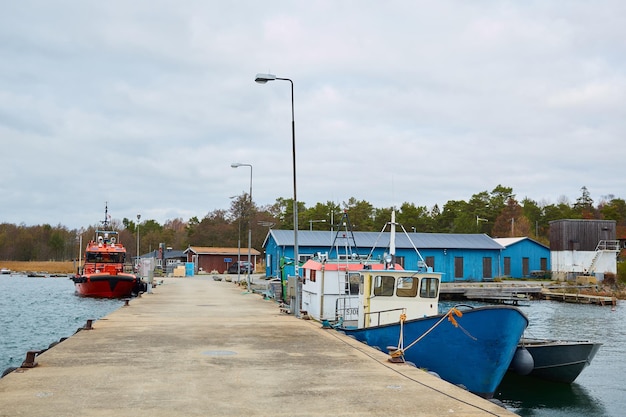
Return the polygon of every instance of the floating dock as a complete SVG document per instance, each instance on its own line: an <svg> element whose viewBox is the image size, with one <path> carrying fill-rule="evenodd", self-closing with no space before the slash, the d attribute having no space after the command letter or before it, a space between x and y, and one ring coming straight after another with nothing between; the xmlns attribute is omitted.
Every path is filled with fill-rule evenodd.
<svg viewBox="0 0 626 417"><path fill-rule="evenodd" d="M247 293L235 284L206 278L168 278L150 294L134 299L106 317L89 324L86 328L48 350L29 359L34 367L17 369L0 380L0 416L66 416L73 415L107 417L130 415L139 417L184 416L434 416L516 416L512 412L407 364L391 364L386 354L373 349L334 330L322 329L320 324L280 313L276 303L257 294Z"/></svg>
<svg viewBox="0 0 626 417"><path fill-rule="evenodd" d="M497 283L442 283L440 291L441 299L456 300L467 300L480 301L497 304L523 305L534 299L540 299L581 304L592 304L604 306L616 306L617 301L616 297L589 295L580 293L581 290L587 290L596 286L587 284L571 285L556 285L552 283L539 283L531 281L525 282L515 282L508 281Z"/></svg>
<svg viewBox="0 0 626 417"><path fill-rule="evenodd" d="M547 300L557 301L580 304L593 304L603 306L616 306L617 301L616 297L598 296L562 291L553 291L547 290L542 292L542 297Z"/></svg>

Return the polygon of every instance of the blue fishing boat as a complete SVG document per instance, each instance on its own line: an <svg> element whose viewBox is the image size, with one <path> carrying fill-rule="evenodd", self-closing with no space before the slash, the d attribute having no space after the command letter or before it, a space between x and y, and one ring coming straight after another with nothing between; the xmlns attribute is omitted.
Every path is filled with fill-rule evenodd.
<svg viewBox="0 0 626 417"><path fill-rule="evenodd" d="M495 391L509 367L521 335L528 324L527 317L516 308L511 306L485 306L467 310L453 309L444 314L386 324L360 328L343 326L339 328L348 335L354 336L358 340L383 350L388 350L393 358L400 358L417 366L436 373L443 379L451 383L462 386L475 394L485 398L492 398Z"/></svg>
<svg viewBox="0 0 626 417"><path fill-rule="evenodd" d="M358 255L345 256L330 260L328 255L318 254L303 265L302 308L310 317L339 330L371 346L389 353L391 362L410 362L419 367L435 373L448 382L463 386L472 392L486 398L491 398L509 367L528 322L527 318L517 307L501 305L479 307L457 306L440 315L438 310L439 290L442 274L435 272L421 260L416 271L405 270L395 262L395 216L392 212L389 254L379 261L360 259Z"/></svg>

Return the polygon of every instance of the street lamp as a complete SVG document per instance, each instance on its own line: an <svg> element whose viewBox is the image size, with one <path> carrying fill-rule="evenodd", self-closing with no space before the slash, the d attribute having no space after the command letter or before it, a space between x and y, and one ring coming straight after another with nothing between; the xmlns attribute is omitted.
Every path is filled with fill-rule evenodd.
<svg viewBox="0 0 626 417"><path fill-rule="evenodd" d="M239 212L238 215L238 242L237 263L237 279L236 283L238 284L240 280L240 267L239 269L241 254L241 212ZM234 199L238 196L231 196L230 199Z"/></svg>
<svg viewBox="0 0 626 417"><path fill-rule="evenodd" d="M294 268L296 279L297 281L299 278L299 267L298 263L299 259L298 248L298 208L297 197L296 174L296 158L295 135L294 99L294 91L293 80L286 78L280 78L272 74L257 74L254 81L263 85L269 81L280 80L289 81L291 85L292 135L292 148L293 170L293 201L294 245ZM300 302L300 296L299 285L297 284L298 289L296 291L296 301L295 316L299 318L300 314L299 308Z"/></svg>
<svg viewBox="0 0 626 417"><path fill-rule="evenodd" d="M82 259L82 235L84 232L83 228L81 227L78 231L77 235L77 239L79 243L78 254L78 265L76 269L78 274L81 274L80 267L81 269Z"/></svg>
<svg viewBox="0 0 626 417"><path fill-rule="evenodd" d="M250 167L250 187L249 196L250 202L249 202L248 225L248 254L247 277L247 289L249 293L250 291L251 282L250 277L250 270L252 265L251 260L251 225L252 203L252 165L243 163L232 163L231 166L233 168L237 168L242 166L246 166ZM239 271L240 266L238 263L237 267Z"/></svg>
<svg viewBox="0 0 626 417"><path fill-rule="evenodd" d="M137 272L139 275L140 267L140 243L139 230L139 226L141 215L137 213L137 224L136 228L137 240Z"/></svg>
<svg viewBox="0 0 626 417"><path fill-rule="evenodd" d="M320 223L324 223L327 221L324 219L320 220L309 220L310 226L310 231L314 230L312 228L312 224L315 223L322 222Z"/></svg>

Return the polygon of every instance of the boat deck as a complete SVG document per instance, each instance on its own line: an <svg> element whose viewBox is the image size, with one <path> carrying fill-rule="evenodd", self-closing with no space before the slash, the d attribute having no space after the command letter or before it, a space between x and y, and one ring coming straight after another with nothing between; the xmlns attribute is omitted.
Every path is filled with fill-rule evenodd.
<svg viewBox="0 0 626 417"><path fill-rule="evenodd" d="M1 415L47 416L51 415L144 416L313 416L371 416L375 415L418 416L444 415L481 416L488 415L511 416L515 414L410 365L389 363L385 354L360 343L334 330L324 330L318 322L297 319L281 312L275 302L247 292L232 282L214 280L209 276L201 278L168 278L151 293L132 300L108 316L93 323L92 330L83 330L36 357L37 367L16 370L0 380Z"/></svg>

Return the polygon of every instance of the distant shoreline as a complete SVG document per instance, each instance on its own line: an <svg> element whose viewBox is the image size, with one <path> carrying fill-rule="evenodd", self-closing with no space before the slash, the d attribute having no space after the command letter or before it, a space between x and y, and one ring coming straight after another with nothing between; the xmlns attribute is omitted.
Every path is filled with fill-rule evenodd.
<svg viewBox="0 0 626 417"><path fill-rule="evenodd" d="M75 272L75 263L72 261L46 261L40 262L32 261L0 261L0 268L5 268L9 269L13 272L36 272L59 273L67 273L67 274Z"/></svg>

